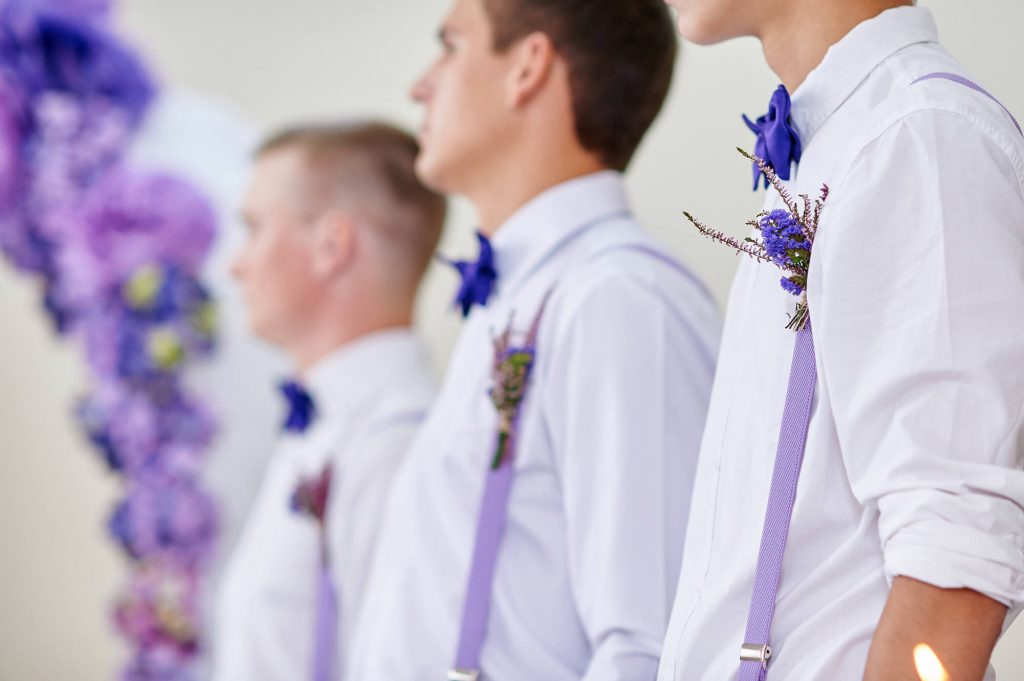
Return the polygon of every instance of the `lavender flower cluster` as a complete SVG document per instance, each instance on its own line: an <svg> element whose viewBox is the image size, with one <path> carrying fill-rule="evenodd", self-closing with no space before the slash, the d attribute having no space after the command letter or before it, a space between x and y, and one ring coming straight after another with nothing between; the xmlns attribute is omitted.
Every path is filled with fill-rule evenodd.
<svg viewBox="0 0 1024 681"><path fill-rule="evenodd" d="M489 395L498 415L498 440L491 466L492 470L496 470L509 460L519 413L526 396L530 378L536 359L536 345L540 323L550 295L550 291L542 303L521 344L514 344L513 339L514 317L510 319L505 331L495 338L493 343L492 384L489 390Z"/></svg>
<svg viewBox="0 0 1024 681"><path fill-rule="evenodd" d="M143 173L129 166L125 153L157 90L141 60L112 34L107 22L109 0L0 0L0 250L15 267L37 279L43 292L43 304L57 331L82 345L90 372L90 390L77 407L78 422L111 470L125 479L125 497L114 510L107 526L132 563L133 573L115 609L114 622L136 651L121 677L135 681L190 679L200 640L198 596L200 570L211 551L217 531L214 504L196 480L215 431L215 420L206 406L186 389L182 373L193 362L211 355L215 342L214 304L200 277L200 269L214 237L215 217L203 196L185 182L171 176Z"/></svg>

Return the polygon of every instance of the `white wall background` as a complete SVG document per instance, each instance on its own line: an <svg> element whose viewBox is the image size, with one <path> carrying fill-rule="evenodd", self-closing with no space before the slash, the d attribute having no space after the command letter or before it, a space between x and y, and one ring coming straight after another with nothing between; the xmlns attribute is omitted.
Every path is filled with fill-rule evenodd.
<svg viewBox="0 0 1024 681"><path fill-rule="evenodd" d="M40 313L33 286L0 264L0 539L0 681L86 681L112 678L124 652L108 626L107 604L124 571L121 560L104 536L102 525L118 490L70 421L69 408L85 377L74 349L54 339ZM125 32L149 55L166 85L211 95L263 130L300 119L379 114L412 128L418 121L418 110L406 99L407 86L435 54L434 33L448 0L122 0L118 19ZM682 209L694 209L721 226L740 226L759 205L760 196L745 192L747 169L731 148L751 142L739 112L761 113L775 81L752 40L710 48L684 47L672 99L639 155L629 179L638 214L666 244L706 280L722 302L737 260L728 252L696 238L680 217ZM930 0L945 43L1010 109L1024 116L1024 88L1019 72L1019 36L1024 24L1024 4L1019 0ZM454 281L450 273L439 270L430 274L421 302L420 320L439 370L443 366L458 323L446 307ZM995 663L1001 680L1024 680L1024 624L1018 623L999 646ZM442 249L452 254L472 251L472 213L460 202L452 217ZM263 452L252 452L239 485L250 487ZM230 535L241 512L236 499L228 515ZM220 463L220 478L232 476Z"/></svg>

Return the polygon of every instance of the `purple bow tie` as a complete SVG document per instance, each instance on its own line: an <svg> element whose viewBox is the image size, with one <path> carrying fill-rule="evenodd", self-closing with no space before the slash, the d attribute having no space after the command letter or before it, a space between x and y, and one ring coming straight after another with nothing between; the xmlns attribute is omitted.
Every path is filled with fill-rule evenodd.
<svg viewBox="0 0 1024 681"><path fill-rule="evenodd" d="M310 394L298 383L294 381L283 381L278 388L288 403L288 412L281 428L285 431L300 434L304 433L310 426L316 417L316 410L314 402Z"/></svg>
<svg viewBox="0 0 1024 681"><path fill-rule="evenodd" d="M799 163L802 153L802 146L798 133L792 124L791 114L791 102L789 94L783 85L779 85L771 97L768 113L759 117L754 123L744 114L743 119L752 132L758 135L754 153L774 169L780 179L790 180L791 163ZM754 188L755 192L763 174L755 162L753 166ZM763 182L766 190L770 184L765 176Z"/></svg>
<svg viewBox="0 0 1024 681"><path fill-rule="evenodd" d="M463 317L467 317L474 305L486 306L489 299L493 292L496 280L498 276L494 266L493 249L489 240L484 234L477 232L477 236L480 246L480 252L476 261L446 261L457 270L461 278L461 282L454 301L461 310Z"/></svg>

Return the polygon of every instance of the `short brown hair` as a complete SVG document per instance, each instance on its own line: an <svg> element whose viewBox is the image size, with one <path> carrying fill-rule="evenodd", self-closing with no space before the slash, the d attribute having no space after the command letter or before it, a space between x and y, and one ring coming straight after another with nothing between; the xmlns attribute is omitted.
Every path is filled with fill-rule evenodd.
<svg viewBox="0 0 1024 681"><path fill-rule="evenodd" d="M398 259L401 270L393 273L415 288L429 265L438 244L446 218L447 204L445 197L421 184L414 167L420 146L410 134L390 124L369 121L349 123L297 126L282 131L267 139L258 149L256 157L287 149L295 149L303 153L320 192L351 197L369 212L375 228L387 238L388 248Z"/></svg>
<svg viewBox="0 0 1024 681"><path fill-rule="evenodd" d="M545 33L569 66L573 108L577 137L584 148L597 154L611 168L625 170L644 136L662 108L671 84L677 50L675 28L665 0L481 0L492 25L495 51L502 52L533 32Z"/></svg>

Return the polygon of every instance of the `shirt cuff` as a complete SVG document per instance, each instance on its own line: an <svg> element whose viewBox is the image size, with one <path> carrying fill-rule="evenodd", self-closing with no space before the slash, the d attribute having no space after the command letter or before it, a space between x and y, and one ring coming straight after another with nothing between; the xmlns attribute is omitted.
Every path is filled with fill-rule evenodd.
<svg viewBox="0 0 1024 681"><path fill-rule="evenodd" d="M884 548L886 578L891 582L897 576L905 576L942 588L966 588L980 593L1013 609L1024 602L1024 539L1019 535L1001 536L939 519L918 522L897 531L889 539Z"/></svg>

